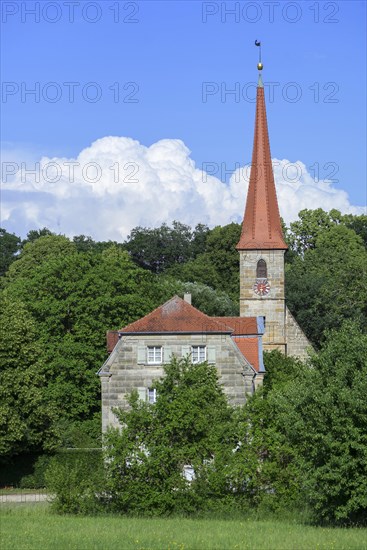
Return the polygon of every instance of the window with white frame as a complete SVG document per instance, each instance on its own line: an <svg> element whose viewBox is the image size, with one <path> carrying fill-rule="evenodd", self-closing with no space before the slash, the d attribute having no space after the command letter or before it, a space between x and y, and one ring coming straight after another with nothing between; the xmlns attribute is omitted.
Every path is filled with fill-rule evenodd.
<svg viewBox="0 0 367 550"><path fill-rule="evenodd" d="M185 465L183 466L183 470L182 472L185 479L190 483L195 480L195 471L192 465L190 463L189 465Z"/></svg>
<svg viewBox="0 0 367 550"><path fill-rule="evenodd" d="M154 388L148 388L147 393L147 399L149 403L153 404L156 402L157 396L156 389Z"/></svg>
<svg viewBox="0 0 367 550"><path fill-rule="evenodd" d="M206 359L206 346L204 345L199 345L195 346L191 346L191 357L192 363L200 363L205 361Z"/></svg>
<svg viewBox="0 0 367 550"><path fill-rule="evenodd" d="M162 346L148 346L147 351L148 364L161 364L163 361L163 350Z"/></svg>

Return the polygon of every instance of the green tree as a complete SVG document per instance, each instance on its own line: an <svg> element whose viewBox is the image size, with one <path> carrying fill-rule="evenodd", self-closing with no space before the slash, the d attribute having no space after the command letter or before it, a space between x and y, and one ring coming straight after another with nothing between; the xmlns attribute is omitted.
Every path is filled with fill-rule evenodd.
<svg viewBox="0 0 367 550"><path fill-rule="evenodd" d="M297 481L301 495L311 507L315 521L323 523L366 523L367 497L365 487L367 472L367 404L365 397L367 393L367 336L356 323L346 322L339 331L329 331L326 343L320 353L312 357L309 367L301 370L296 378L291 377L289 383L274 387L265 398L275 414L271 419L273 448L276 442L284 457L288 454L286 463L277 461L278 470L288 464L293 467L286 473L296 472Z"/></svg>
<svg viewBox="0 0 367 550"><path fill-rule="evenodd" d="M232 414L218 381L216 368L207 364L192 365L188 359L174 359L165 368L165 376L155 384L158 399L154 405L139 401L136 391L131 395L129 411L115 411L123 428L110 430L105 437L107 476L109 483L110 504L114 510L133 513L164 514L174 511L192 512L202 505L209 492L216 493L215 488L218 484L218 477L223 478L223 472L219 472L219 461L216 475L212 457L223 454L223 448L233 449L230 430ZM184 476L184 466L193 468L194 478L191 484Z"/></svg>
<svg viewBox="0 0 367 550"><path fill-rule="evenodd" d="M348 214L343 216L343 223L349 228L354 230L362 239L366 248L367 248L367 214L363 214L358 216Z"/></svg>
<svg viewBox="0 0 367 550"><path fill-rule="evenodd" d="M317 237L313 248L306 250L303 256L299 256L290 264L286 266L286 297L288 305L308 337L315 346L319 347L324 338L323 333L327 329L340 327L344 319L358 319L365 327L367 319L367 253L361 238L351 229L340 223L323 230Z"/></svg>
<svg viewBox="0 0 367 550"><path fill-rule="evenodd" d="M20 249L21 238L12 233L7 232L4 228L0 228L0 251L1 249L0 258L0 276L4 275L8 269L11 263L15 260Z"/></svg>
<svg viewBox="0 0 367 550"><path fill-rule="evenodd" d="M45 227L44 228L37 230L32 229L27 233L27 237L26 238L22 243L23 246L28 243L33 242L39 238L42 237L56 235L52 231Z"/></svg>
<svg viewBox="0 0 367 550"><path fill-rule="evenodd" d="M74 236L72 240L75 245L78 252L91 252L100 253L109 248L113 246L121 249L122 250L126 249L125 245L121 243L117 243L116 241L94 241L90 236L86 236L82 234L83 235Z"/></svg>
<svg viewBox="0 0 367 550"><path fill-rule="evenodd" d="M287 242L290 247L290 256L294 253L301 256L308 250L315 248L317 239L320 234L334 226L341 224L355 231L362 239L366 247L367 245L367 215L364 214L359 216L350 214L342 215L340 211L333 209L327 212L320 208L313 210L305 209L300 211L298 215L299 219L290 223L290 228L284 228Z"/></svg>
<svg viewBox="0 0 367 550"><path fill-rule="evenodd" d="M207 253L200 254L194 259L182 264L177 264L167 269L166 273L170 276L184 282L188 282L202 284L214 289L220 288L220 278L215 267L212 262L211 259Z"/></svg>
<svg viewBox="0 0 367 550"><path fill-rule="evenodd" d="M1 337L0 346L0 454L3 460L21 452L53 449L58 442L58 435L55 431L55 422L57 415L57 410L53 402L47 399L45 390L46 386L46 380L42 358L41 347L37 344L35 322L25 305L16 299L10 300L1 295L0 326Z"/></svg>
<svg viewBox="0 0 367 550"><path fill-rule="evenodd" d="M251 508L263 512L283 512L304 507L304 496L301 492L300 483L300 469L296 459L296 449L285 435L279 425L279 417L282 413L288 420L288 410L280 411L279 404L287 387L293 384L302 384L302 379L309 373L309 367L296 359L291 357L286 357L280 352L276 350L264 354L266 373L263 385L248 400L244 407L237 411L237 438L239 443L231 467L231 473L234 477L234 483L238 491L246 489L246 497ZM289 418L291 422L293 411L289 409Z"/></svg>
<svg viewBox="0 0 367 550"><path fill-rule="evenodd" d="M126 247L135 263L143 268L148 269L156 273L160 273L164 271L171 265L184 263L192 257L192 249L191 244L194 240L195 246L202 236L203 230L203 226L198 226L198 230L195 243L195 236L189 226L176 221L174 221L171 228L166 224L154 229L150 229L139 227L134 228L128 238Z"/></svg>
<svg viewBox="0 0 367 550"><path fill-rule="evenodd" d="M320 208L313 210L305 209L300 211L298 215L299 219L290 223L290 230L287 234L289 244L291 249L301 256L308 250L315 248L317 237L325 230L341 222L342 216L340 212L336 210L331 210L329 213Z"/></svg>
<svg viewBox="0 0 367 550"><path fill-rule="evenodd" d="M78 252L75 244L62 236L48 235L27 244L17 261L13 263L5 278L4 293L9 300L20 299L24 304L36 322L34 338L39 344L43 363L47 397L54 403L59 412L59 427L65 427L65 419L71 423L94 419L98 422L96 414L100 412L100 386L96 372L106 357L105 336L107 330L120 327L144 315L158 305L155 300L155 278L152 274L137 267L130 259L127 252L111 245L101 253L89 252Z"/></svg>
<svg viewBox="0 0 367 550"><path fill-rule="evenodd" d="M18 257L16 262L13 262L7 274L4 284L6 286L10 281L14 281L19 278L25 281L32 278L34 271L38 269L40 265L45 263L53 258L58 258L69 253L73 248L72 244L65 236L48 235L35 239L25 243Z"/></svg>
<svg viewBox="0 0 367 550"><path fill-rule="evenodd" d="M97 244L90 236L86 236L82 234L83 235L74 236L73 239L73 243L75 244L76 248L79 252L89 252L95 250Z"/></svg>
<svg viewBox="0 0 367 550"><path fill-rule="evenodd" d="M190 293L192 296L192 305L209 316L236 316L239 312L238 302L233 302L226 292L219 290L215 290L208 286L200 283L193 283L187 282L182 284L183 293Z"/></svg>
<svg viewBox="0 0 367 550"><path fill-rule="evenodd" d="M192 234L191 249L192 250L191 257L194 258L205 250L207 238L210 232L208 226L204 224L197 224Z"/></svg>
<svg viewBox="0 0 367 550"><path fill-rule="evenodd" d="M233 302L237 302L239 293L239 258L236 246L240 236L241 226L235 222L223 227L218 226L208 232L205 244L205 249L193 259L181 265L174 265L168 271L169 274L183 281L187 281L201 283L211 287L214 289L226 292Z"/></svg>
<svg viewBox="0 0 367 550"><path fill-rule="evenodd" d="M193 282L183 282L170 276L160 275L156 281L156 299L159 304L163 303L175 295L177 295L183 298L185 293L191 294L192 300L192 305L204 313L210 316L234 316L238 315L238 303L232 301L230 297L224 292L219 290L215 290L209 286L201 283Z"/></svg>

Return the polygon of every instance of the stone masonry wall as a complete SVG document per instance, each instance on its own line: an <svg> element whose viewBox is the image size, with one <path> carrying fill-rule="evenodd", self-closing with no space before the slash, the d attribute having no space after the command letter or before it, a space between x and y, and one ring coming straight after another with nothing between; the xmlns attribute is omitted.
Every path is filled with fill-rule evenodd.
<svg viewBox="0 0 367 550"><path fill-rule="evenodd" d="M165 351L165 360L169 361L167 350L170 354L181 357L189 352L191 345L206 345L211 357L215 356L214 362L217 368L220 381L223 385L226 394L232 404L244 404L246 400L246 394L252 393L254 386L254 372L236 346L229 335L163 335L123 336L117 345L100 373L102 386L102 427L104 432L110 426L117 426L118 422L112 411L114 407L128 408L127 397L135 388L141 396L152 386L153 382L163 376L163 365L152 365L138 359L139 350L148 346L162 346Z"/></svg>
<svg viewBox="0 0 367 550"><path fill-rule="evenodd" d="M308 357L308 351L312 351L312 346L307 338L287 307L286 310L286 330L287 350L287 354L294 357L304 360Z"/></svg>
<svg viewBox="0 0 367 550"><path fill-rule="evenodd" d="M251 251L248 250L244 251L240 251L240 316L265 316L265 332L263 338L263 344L264 350L279 349L284 352L286 344L285 321L286 314L285 309L284 278L284 250L271 250L263 251L255 250ZM264 259L267 265L267 278L270 284L270 291L268 295L261 297L254 292L253 287L256 280L256 271L257 263L259 259Z"/></svg>

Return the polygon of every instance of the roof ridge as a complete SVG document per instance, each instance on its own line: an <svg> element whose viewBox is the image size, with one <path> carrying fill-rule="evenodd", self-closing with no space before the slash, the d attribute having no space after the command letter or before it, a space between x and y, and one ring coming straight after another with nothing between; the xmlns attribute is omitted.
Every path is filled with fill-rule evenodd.
<svg viewBox="0 0 367 550"><path fill-rule="evenodd" d="M233 332L232 328L214 318L209 316L193 306L177 295L175 295L163 304L159 306L149 313L141 318L128 324L120 329L120 332L150 332L207 332ZM169 307L175 303L181 307L171 309ZM170 325L170 319L176 318L175 325Z"/></svg>

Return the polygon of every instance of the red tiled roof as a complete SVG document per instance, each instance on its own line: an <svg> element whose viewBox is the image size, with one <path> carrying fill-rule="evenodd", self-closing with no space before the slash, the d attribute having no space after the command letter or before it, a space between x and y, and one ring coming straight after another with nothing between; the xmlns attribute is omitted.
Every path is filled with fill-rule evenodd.
<svg viewBox="0 0 367 550"><path fill-rule="evenodd" d="M107 331L107 336L106 334L107 342L107 351L110 352L111 352L117 343L119 339L119 335L118 331Z"/></svg>
<svg viewBox="0 0 367 550"><path fill-rule="evenodd" d="M284 249L288 248L283 238L271 160L264 94L264 89L260 84L257 89L257 95L255 129L250 179L241 236L237 246L238 250L255 249Z"/></svg>
<svg viewBox="0 0 367 550"><path fill-rule="evenodd" d="M120 330L107 332L107 349L110 353L118 342L120 333L193 333L198 332L231 333L233 340L242 354L255 369L259 372L259 340L257 336L252 337L248 335L258 335L257 317L210 317L201 312L180 298L176 296L144 317L126 326ZM245 338L237 337L247 335Z"/></svg>
<svg viewBox="0 0 367 550"><path fill-rule="evenodd" d="M237 346L240 351L251 365L254 367L258 373L260 369L259 358L259 339L256 337L250 337L240 338L232 337Z"/></svg>
<svg viewBox="0 0 367 550"><path fill-rule="evenodd" d="M227 325L233 329L233 336L238 335L257 335L258 333L257 317L214 317L212 318Z"/></svg>
<svg viewBox="0 0 367 550"><path fill-rule="evenodd" d="M212 332L219 333L231 333L232 329L222 322L206 315L179 297L176 296L144 317L122 328L119 332L128 333L163 333L167 332L172 333L208 333Z"/></svg>

